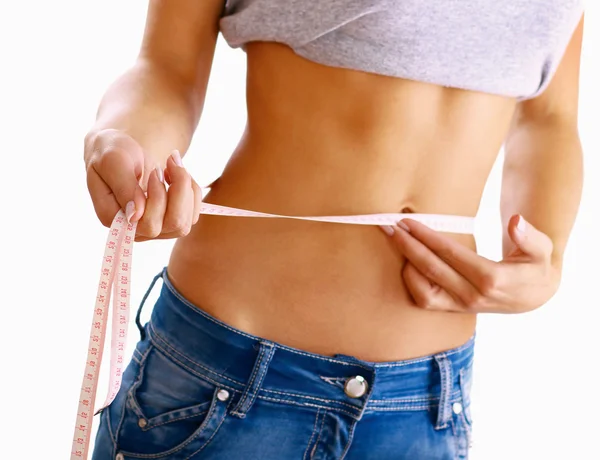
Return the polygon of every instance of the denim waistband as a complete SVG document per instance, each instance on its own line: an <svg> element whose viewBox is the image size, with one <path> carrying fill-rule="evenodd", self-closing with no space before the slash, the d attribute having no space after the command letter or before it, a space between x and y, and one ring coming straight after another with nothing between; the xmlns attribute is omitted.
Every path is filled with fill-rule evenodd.
<svg viewBox="0 0 600 460"><path fill-rule="evenodd" d="M170 283L165 270L156 277L144 299L158 278L163 277L163 286L158 300L153 309L150 321L142 329L139 320L143 300L136 320L143 335L147 333L153 345L190 372L215 384L241 395L234 415L244 416L257 398L277 402L337 411L359 420L365 412L377 411L428 410L438 408L438 427L444 426L451 416L451 404L462 399L460 380L463 371L470 368L473 359L474 337L460 347L425 357L394 362L368 362L344 355L326 356L307 352L279 344L238 330L216 319L188 301ZM360 397L350 397L343 389L349 378L362 377L367 384L368 391Z"/></svg>

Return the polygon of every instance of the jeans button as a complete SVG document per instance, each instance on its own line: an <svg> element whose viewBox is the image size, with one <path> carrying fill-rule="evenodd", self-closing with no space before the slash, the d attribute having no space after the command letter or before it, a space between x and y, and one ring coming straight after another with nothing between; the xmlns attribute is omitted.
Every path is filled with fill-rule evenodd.
<svg viewBox="0 0 600 460"><path fill-rule="evenodd" d="M355 376L347 380L344 386L344 390L346 395L352 398L360 398L366 393L368 389L368 385L364 377L360 376Z"/></svg>
<svg viewBox="0 0 600 460"><path fill-rule="evenodd" d="M463 408L462 404L458 402L456 402L452 405L452 409L455 414L458 415L462 412Z"/></svg>
<svg viewBox="0 0 600 460"><path fill-rule="evenodd" d="M122 453L118 453L115 458L115 460L124 460L124 455Z"/></svg>
<svg viewBox="0 0 600 460"><path fill-rule="evenodd" d="M220 389L217 393L217 399L222 402L224 402L228 400L230 396L229 392L228 391L224 389Z"/></svg>

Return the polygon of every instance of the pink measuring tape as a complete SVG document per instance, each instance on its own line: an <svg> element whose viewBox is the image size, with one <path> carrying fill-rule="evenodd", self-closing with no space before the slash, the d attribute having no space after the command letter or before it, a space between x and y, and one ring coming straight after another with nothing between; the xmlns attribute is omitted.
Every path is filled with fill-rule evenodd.
<svg viewBox="0 0 600 460"><path fill-rule="evenodd" d="M112 223L106 244L94 310L83 381L79 401L76 424L70 460L87 459L94 415L112 403L120 388L125 365L125 354L128 327L133 243L135 238L136 224L128 224L124 213L121 209L117 214ZM242 217L279 218L362 225L393 225L403 218L409 217L422 223L437 231L470 234L474 233L474 218L469 217L432 214L405 214L397 213L348 216L289 216L257 212L204 203L201 207L201 214ZM111 299L111 290L113 303L112 320L110 374L109 392L100 409L94 413L94 406L107 326L109 304Z"/></svg>

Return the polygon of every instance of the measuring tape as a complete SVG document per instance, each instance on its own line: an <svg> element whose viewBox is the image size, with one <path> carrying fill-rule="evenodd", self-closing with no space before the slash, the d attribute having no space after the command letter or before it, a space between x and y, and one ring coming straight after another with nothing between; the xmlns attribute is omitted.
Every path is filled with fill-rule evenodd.
<svg viewBox="0 0 600 460"><path fill-rule="evenodd" d="M135 236L136 225L127 222L124 212L120 210L112 222L106 244L91 329L84 375L81 390L70 460L87 460L94 413L94 406L107 326L108 312L112 288L112 300L113 304L112 319L110 374L109 392L104 402L96 414L112 403L120 388L125 364L124 360L129 320L129 308L133 244ZM257 212L204 203L201 207L201 214L237 217L279 218L361 225L394 225L400 220L407 217L421 222L434 230L453 233L473 234L474 228L474 218L469 217L432 214L407 214L397 213L348 216L290 216Z"/></svg>

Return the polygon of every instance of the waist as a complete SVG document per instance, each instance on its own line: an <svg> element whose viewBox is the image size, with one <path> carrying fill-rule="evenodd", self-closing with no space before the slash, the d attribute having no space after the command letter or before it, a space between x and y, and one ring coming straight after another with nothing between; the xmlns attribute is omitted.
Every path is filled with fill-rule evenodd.
<svg viewBox="0 0 600 460"><path fill-rule="evenodd" d="M255 381L259 398L270 399L285 403L318 407L341 411L358 419L364 411L425 410L437 404L442 394L451 402L460 400L460 377L465 381L470 375L473 358L473 337L458 347L418 359L389 362L370 362L343 355L326 356L307 352L246 333L218 320L184 298L172 285L163 272L164 285L146 328L154 345L193 372L208 376L218 384L235 391L242 392L247 382ZM347 387L348 379L360 378L351 389ZM260 373L256 379L251 380L258 362Z"/></svg>

